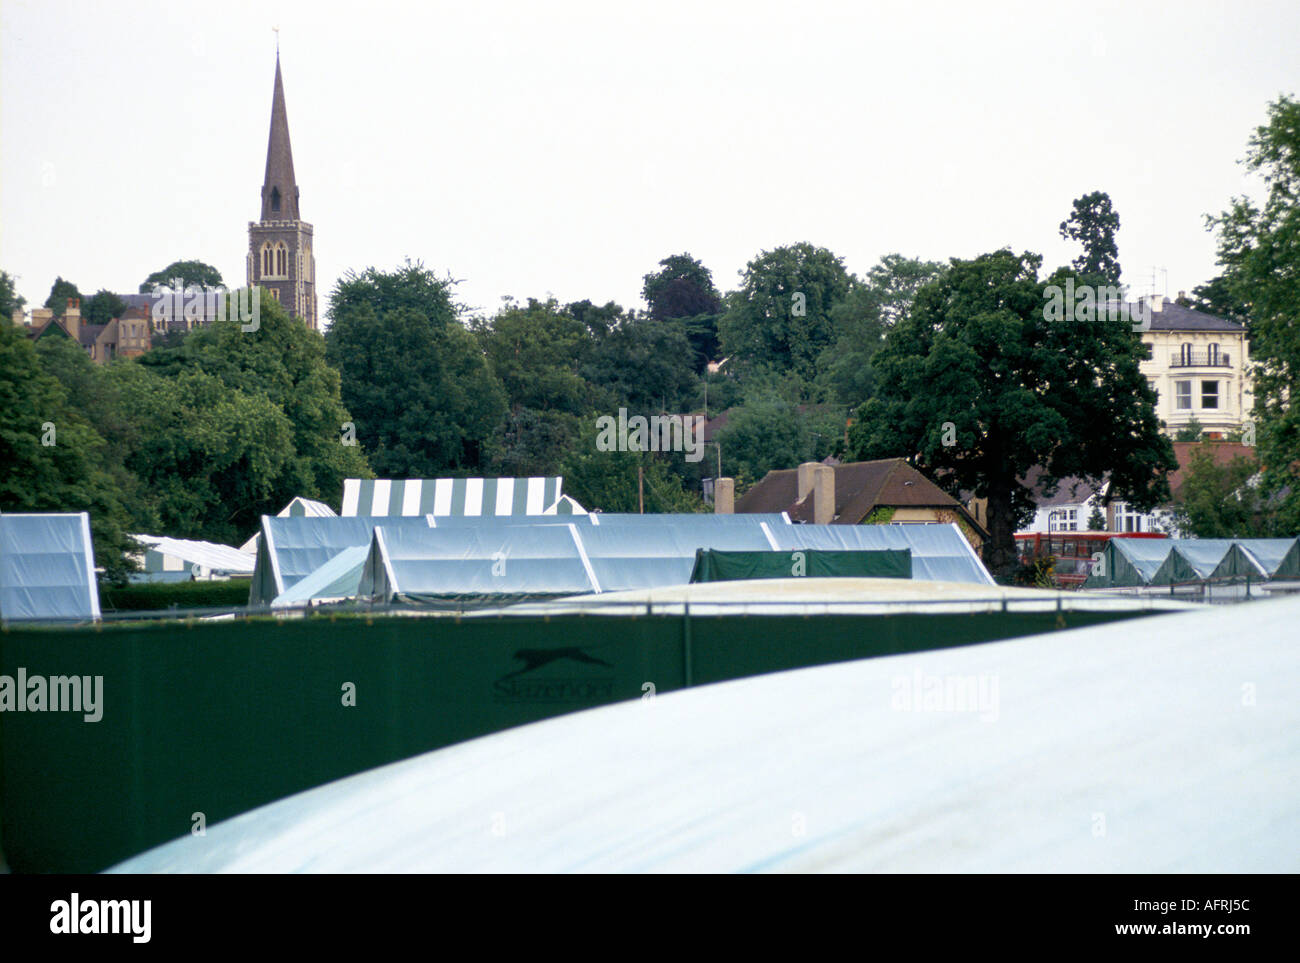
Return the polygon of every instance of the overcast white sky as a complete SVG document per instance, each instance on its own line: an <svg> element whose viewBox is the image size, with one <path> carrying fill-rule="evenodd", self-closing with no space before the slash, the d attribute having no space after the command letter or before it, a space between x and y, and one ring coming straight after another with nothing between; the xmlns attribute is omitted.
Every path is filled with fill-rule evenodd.
<svg viewBox="0 0 1300 963"><path fill-rule="evenodd" d="M459 278L461 301L491 311L505 294L640 305L641 278L668 254L688 251L709 266L723 291L758 251L803 240L829 247L858 275L890 251L929 258L968 257L1006 245L1042 252L1050 269L1077 253L1056 234L1073 198L1095 189L1109 192L1121 217L1120 254L1127 283L1146 291L1156 267L1158 289L1189 289L1217 273L1203 217L1253 185L1238 163L1270 100L1300 90L1300 3L871 3L763 2L545 3L42 2L3 0L0 20L0 267L18 276L19 292L39 306L59 273L89 294L103 287L125 293L172 260L196 258L216 265L231 286L244 283L247 221L259 216L278 27L302 216L315 225L321 312L336 278L348 269L395 267L407 257Z"/></svg>

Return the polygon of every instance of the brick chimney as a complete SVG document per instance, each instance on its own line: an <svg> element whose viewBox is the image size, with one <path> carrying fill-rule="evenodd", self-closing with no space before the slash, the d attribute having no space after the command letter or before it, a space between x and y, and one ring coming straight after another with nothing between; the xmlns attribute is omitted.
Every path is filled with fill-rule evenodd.
<svg viewBox="0 0 1300 963"><path fill-rule="evenodd" d="M814 524L831 524L835 516L835 469L831 466L816 464L813 473L813 490Z"/></svg>
<svg viewBox="0 0 1300 963"><path fill-rule="evenodd" d="M716 514L734 514L734 478L721 477L714 480L714 506Z"/></svg>
<svg viewBox="0 0 1300 963"><path fill-rule="evenodd" d="M79 298L71 297L67 299L67 307L63 319L64 325L74 341L79 342L81 319Z"/></svg>
<svg viewBox="0 0 1300 963"><path fill-rule="evenodd" d="M813 489L816 470L823 466L818 462L807 462L799 465L797 471L797 501L802 501Z"/></svg>

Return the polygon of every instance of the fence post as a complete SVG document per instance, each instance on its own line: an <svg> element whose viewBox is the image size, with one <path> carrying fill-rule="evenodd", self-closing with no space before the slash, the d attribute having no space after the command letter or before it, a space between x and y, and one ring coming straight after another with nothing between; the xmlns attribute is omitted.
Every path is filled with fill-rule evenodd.
<svg viewBox="0 0 1300 963"><path fill-rule="evenodd" d="M693 659L691 622L689 608L689 601L684 601L684 624L683 628L684 648L684 681L686 687L691 687L693 683L692 663Z"/></svg>

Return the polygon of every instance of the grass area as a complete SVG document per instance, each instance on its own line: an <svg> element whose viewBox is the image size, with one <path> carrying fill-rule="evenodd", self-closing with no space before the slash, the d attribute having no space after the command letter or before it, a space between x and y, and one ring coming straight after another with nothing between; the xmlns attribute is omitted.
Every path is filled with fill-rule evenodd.
<svg viewBox="0 0 1300 963"><path fill-rule="evenodd" d="M174 607L182 609L227 606L248 604L251 578L233 578L225 581L195 581L164 583L144 583L119 586L101 583L99 588L102 611L143 611L168 609Z"/></svg>

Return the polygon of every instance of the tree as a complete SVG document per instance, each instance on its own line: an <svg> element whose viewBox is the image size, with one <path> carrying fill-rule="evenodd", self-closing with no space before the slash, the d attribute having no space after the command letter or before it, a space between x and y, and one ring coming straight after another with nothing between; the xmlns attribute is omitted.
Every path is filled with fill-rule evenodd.
<svg viewBox="0 0 1300 963"><path fill-rule="evenodd" d="M66 311L69 298L81 299L81 295L75 284L65 280L61 277L57 277L45 302L44 307L51 309L55 318L62 318Z"/></svg>
<svg viewBox="0 0 1300 963"><path fill-rule="evenodd" d="M667 257L659 262L661 270L644 276L643 296L647 303L650 315L657 320L679 319L704 315L716 315L721 309L722 299L714 284L710 270L688 253Z"/></svg>
<svg viewBox="0 0 1300 963"><path fill-rule="evenodd" d="M125 302L115 294L105 289L102 289L83 303L81 310L82 317L85 322L91 324L106 324L115 318L119 318L125 313L127 306Z"/></svg>
<svg viewBox="0 0 1300 963"><path fill-rule="evenodd" d="M492 373L477 340L457 319L459 308L451 299L451 280L440 280L422 266L409 264L391 273L371 268L362 273L350 272L340 280L331 296L330 314L332 322L325 339L327 360L339 371L342 401L355 423L356 437L369 455L370 466L383 477L415 478L482 473L487 462L489 442L497 438L505 410L505 397L499 380Z"/></svg>
<svg viewBox="0 0 1300 963"><path fill-rule="evenodd" d="M1249 322L1248 305L1231 291L1227 279L1221 275L1193 289L1191 298L1181 297L1175 301L1180 305L1218 317L1245 324Z"/></svg>
<svg viewBox="0 0 1300 963"><path fill-rule="evenodd" d="M722 307L722 298L715 285L710 271L687 253L671 256L660 261L661 270L644 276L643 295L649 307L650 317L662 321L676 320L682 322L694 353L693 366L697 373L702 372L708 362L719 358L718 324Z"/></svg>
<svg viewBox="0 0 1300 963"><path fill-rule="evenodd" d="M327 364L325 339L294 317L274 298L259 295L257 330L245 331L230 299L227 303L228 315L189 333L178 347L155 348L141 359L145 365L174 377L192 369L214 376L228 387L253 397L263 397L284 415L292 431L281 473L273 482L257 514L277 510L297 495L323 499L338 506L344 478L370 476L362 445L345 444L348 434L347 424L355 422L343 402L339 371Z"/></svg>
<svg viewBox="0 0 1300 963"><path fill-rule="evenodd" d="M819 381L829 389L834 400L842 404L856 406L868 399L874 391L872 359L883 343L886 332L908 311L918 289L939 275L943 266L939 263L906 258L898 254L888 254L870 270L863 282L853 282L847 295L832 307L831 317L836 339L825 351L819 363Z"/></svg>
<svg viewBox="0 0 1300 963"><path fill-rule="evenodd" d="M123 581L135 567L127 555L139 548L126 534L129 519L112 479L104 469L105 442L68 403L67 393L60 383L44 370L36 349L24 331L9 324L0 324L0 410L6 413L0 420L0 512L89 512L96 561L110 580ZM84 351L59 338L84 357Z"/></svg>
<svg viewBox="0 0 1300 963"><path fill-rule="evenodd" d="M1258 486L1260 465L1256 459L1237 456L1225 464L1217 463L1208 449L1203 446L1193 452L1175 505L1175 519L1181 532L1196 538L1235 538L1264 537L1288 532L1276 532L1263 495Z"/></svg>
<svg viewBox="0 0 1300 963"><path fill-rule="evenodd" d="M1201 440L1203 435L1203 427L1200 422L1193 417L1183 426L1178 429L1174 435L1174 440L1178 442L1197 442Z"/></svg>
<svg viewBox="0 0 1300 963"><path fill-rule="evenodd" d="M1075 199L1071 216L1058 227L1063 238L1080 242L1084 252L1071 263L1085 283L1119 286L1121 274L1116 237L1120 224L1118 215L1114 210L1108 194L1097 191Z"/></svg>
<svg viewBox="0 0 1300 963"><path fill-rule="evenodd" d="M259 517L283 507L277 487L295 457L292 426L284 411L263 394L235 390L215 376L192 367L171 378L139 363L112 365L108 376L127 416L116 429L132 443L125 464L142 482L154 506L162 532L175 536L237 545L256 529Z"/></svg>
<svg viewBox="0 0 1300 963"><path fill-rule="evenodd" d="M1240 302L1246 309L1253 367L1255 407L1259 456L1264 466L1263 489L1277 500L1281 528L1291 533L1300 531L1300 407L1295 402L1296 387L1300 382L1300 215L1300 101L1284 95L1268 106L1268 121L1252 134L1245 163L1248 170L1263 176L1268 195L1261 205L1245 197L1234 198L1227 210L1207 221L1218 230L1218 256L1228 300Z"/></svg>
<svg viewBox="0 0 1300 963"><path fill-rule="evenodd" d="M24 307L26 303L25 299L16 292L15 279L5 271L0 271L0 323L10 323L15 311Z"/></svg>
<svg viewBox="0 0 1300 963"><path fill-rule="evenodd" d="M140 284L138 294L150 294L162 287L176 289L176 279L181 279L179 287L183 289L192 286L217 288L224 286L221 274L216 268L203 262L195 260L184 260L174 262L162 269L151 274Z"/></svg>
<svg viewBox="0 0 1300 963"><path fill-rule="evenodd" d="M1106 520L1104 515L1101 510L1100 506L1094 505L1087 522L1087 529L1090 531L1106 531Z"/></svg>
<svg viewBox="0 0 1300 963"><path fill-rule="evenodd" d="M660 321L649 317L630 316L623 319L593 345L580 373L592 384L610 391L612 407L624 406L636 413L678 412L693 394L696 383L691 367L693 351L681 320Z"/></svg>
<svg viewBox="0 0 1300 963"><path fill-rule="evenodd" d="M597 448L595 422L588 420L581 429L578 442L569 449L558 467L558 472L564 476L564 490L590 511L636 513L640 506L638 491L638 468L642 469L641 492L646 513L695 513L704 511L703 499L699 494L684 487L680 471L674 470L674 461L684 459L680 453L661 453L602 451Z"/></svg>
<svg viewBox="0 0 1300 963"><path fill-rule="evenodd" d="M910 312L891 328L875 362L880 390L858 412L859 419L850 432L850 455L860 458L905 457L955 497L965 490L988 500L989 539L983 556L993 573L1006 578L1016 565L1014 534L1035 511L1032 493L1020 481L1033 466L1041 466L1048 496L1061 478L1076 476L1097 486L1109 472L1112 494L1146 511L1168 498L1167 474L1177 467L1170 442L1162 433L1154 411L1155 395L1137 366L1145 351L1126 318L1107 312L1087 312L1066 320L1051 320L1044 284L1038 277L1041 256L1001 250L969 261L953 260L942 276L919 290Z"/></svg>
<svg viewBox="0 0 1300 963"><path fill-rule="evenodd" d="M743 405L732 409L726 423L718 433L724 475L734 475L741 491L763 478L769 471L792 468L806 461L819 460L831 453L842 431L843 420L836 412L814 407L801 407L772 391L753 391Z"/></svg>
<svg viewBox="0 0 1300 963"><path fill-rule="evenodd" d="M733 368L745 373L763 368L794 371L805 381L812 380L818 359L835 334L830 312L850 291L852 279L837 256L825 248L802 243L763 252L742 271L742 288L728 296L727 310L718 324L722 352L732 358Z"/></svg>

